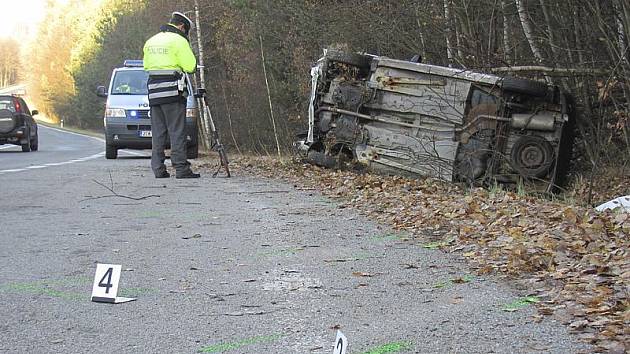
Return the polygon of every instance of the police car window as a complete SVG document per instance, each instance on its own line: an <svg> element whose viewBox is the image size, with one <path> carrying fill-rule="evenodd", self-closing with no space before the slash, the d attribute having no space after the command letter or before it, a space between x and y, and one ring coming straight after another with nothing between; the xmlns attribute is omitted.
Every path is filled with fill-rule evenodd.
<svg viewBox="0 0 630 354"><path fill-rule="evenodd" d="M111 94L116 95L147 95L147 84L148 74L143 70L127 70L116 72L113 83Z"/></svg>

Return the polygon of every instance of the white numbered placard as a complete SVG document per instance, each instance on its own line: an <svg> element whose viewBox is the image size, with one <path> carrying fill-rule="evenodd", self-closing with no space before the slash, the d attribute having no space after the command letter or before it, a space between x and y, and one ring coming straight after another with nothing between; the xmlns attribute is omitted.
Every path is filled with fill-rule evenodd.
<svg viewBox="0 0 630 354"><path fill-rule="evenodd" d="M338 329L336 339L335 341L333 354L345 354L347 349L348 343L348 341L344 334L339 330Z"/></svg>
<svg viewBox="0 0 630 354"><path fill-rule="evenodd" d="M121 275L121 265L103 264L97 264L92 291L92 295L91 300L95 302L120 303L136 300L135 298L131 298L117 297L119 280Z"/></svg>

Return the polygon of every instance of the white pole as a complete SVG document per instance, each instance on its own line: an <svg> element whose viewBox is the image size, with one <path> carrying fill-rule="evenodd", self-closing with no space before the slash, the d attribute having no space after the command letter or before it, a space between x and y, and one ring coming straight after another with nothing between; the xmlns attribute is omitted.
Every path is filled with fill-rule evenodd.
<svg viewBox="0 0 630 354"><path fill-rule="evenodd" d="M201 88L205 90L206 86L205 84L204 61L204 55L203 46L201 38L201 33L199 17L199 11L198 0L195 0L195 19L197 42L199 54L198 63L200 68L199 73L200 82ZM210 137L210 133L208 130L209 124L208 117L206 113L210 111L206 108L205 100L201 99L198 99L198 105L201 109L202 119L201 125L203 131L206 138ZM208 138L205 142L209 150L211 148L211 144Z"/></svg>
<svg viewBox="0 0 630 354"><path fill-rule="evenodd" d="M259 36L260 41L262 61L265 79L268 96L269 103L272 123L273 127L274 134L276 142L277 150L278 157L282 157L281 156L279 141L276 126L273 110L271 98L269 85L267 77L266 68L263 45L262 36Z"/></svg>

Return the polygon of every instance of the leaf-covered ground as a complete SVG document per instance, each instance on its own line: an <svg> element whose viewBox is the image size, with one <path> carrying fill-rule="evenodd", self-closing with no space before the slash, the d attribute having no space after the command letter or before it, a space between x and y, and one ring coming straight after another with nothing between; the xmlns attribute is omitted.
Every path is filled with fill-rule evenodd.
<svg viewBox="0 0 630 354"><path fill-rule="evenodd" d="M342 207L351 207L408 235L409 242L417 242L428 248L439 248L446 252L456 252L470 260L471 267L481 274L493 273L507 276L526 286L539 309L537 319L553 315L578 333L580 338L593 344L598 351L623 353L629 350L630 324L629 296L630 288L630 213L599 213L592 209L563 202L551 201L501 190L466 190L455 185L430 179L417 179L324 169L298 162L256 157L236 157L230 166L234 174L248 173L266 177L284 179L299 188L311 188L340 201ZM630 194L630 187L621 185L618 189ZM211 167L215 162L206 162L202 166Z"/></svg>

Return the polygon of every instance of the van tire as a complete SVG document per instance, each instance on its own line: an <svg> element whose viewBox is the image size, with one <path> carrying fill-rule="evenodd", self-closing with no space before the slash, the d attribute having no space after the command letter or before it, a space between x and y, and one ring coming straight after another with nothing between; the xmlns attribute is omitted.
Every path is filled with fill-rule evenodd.
<svg viewBox="0 0 630 354"><path fill-rule="evenodd" d="M511 162L514 168L522 177L529 178L544 178L550 170L556 158L553 147L549 141L542 137L537 135L522 135L514 144L511 151Z"/></svg>
<svg viewBox="0 0 630 354"><path fill-rule="evenodd" d="M30 128L29 130L27 126L26 132L27 142L21 145L22 152L30 152L31 150L31 143Z"/></svg>
<svg viewBox="0 0 630 354"><path fill-rule="evenodd" d="M31 150L30 138L29 141L26 143L21 145L22 152L30 152Z"/></svg>
<svg viewBox="0 0 630 354"><path fill-rule="evenodd" d="M30 144L31 150L32 151L37 151L38 149L38 135L37 133L33 139L32 139Z"/></svg>
<svg viewBox="0 0 630 354"><path fill-rule="evenodd" d="M105 155L106 159L116 159L117 157L117 150L118 150L115 146L107 144L106 145L106 151Z"/></svg>
<svg viewBox="0 0 630 354"><path fill-rule="evenodd" d="M518 93L530 95L537 97L544 97L548 95L550 91L546 83L536 81L517 78L509 77L505 77L502 82L503 90Z"/></svg>
<svg viewBox="0 0 630 354"><path fill-rule="evenodd" d="M331 61L338 62L365 69L369 69L371 62L371 58L367 56L355 53L350 53L329 49L326 53L326 58Z"/></svg>

